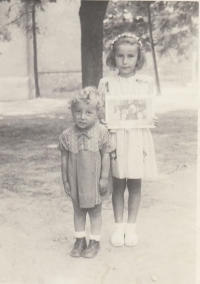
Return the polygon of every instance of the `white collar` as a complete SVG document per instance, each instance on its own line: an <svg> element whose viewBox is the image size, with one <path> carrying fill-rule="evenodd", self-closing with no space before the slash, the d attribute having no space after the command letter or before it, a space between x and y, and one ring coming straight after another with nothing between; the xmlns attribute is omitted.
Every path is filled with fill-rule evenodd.
<svg viewBox="0 0 200 284"><path fill-rule="evenodd" d="M135 79L136 79L136 75L131 76L126 78L127 77L122 77L118 75L119 79L125 82L125 81L129 83L130 84L132 84Z"/></svg>

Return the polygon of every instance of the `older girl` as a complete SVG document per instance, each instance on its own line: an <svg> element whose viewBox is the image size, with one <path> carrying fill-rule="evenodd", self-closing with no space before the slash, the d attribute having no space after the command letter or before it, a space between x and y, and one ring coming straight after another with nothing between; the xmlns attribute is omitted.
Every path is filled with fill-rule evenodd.
<svg viewBox="0 0 200 284"><path fill-rule="evenodd" d="M138 242L138 238L136 232L136 219L140 205L141 193L141 179L151 179L157 177L157 168L152 137L150 130L146 128L133 128L129 129L111 130L111 166L113 178L113 193L112 198L115 222L116 229L111 239L111 243L115 246L135 246ZM140 40L133 34L125 33L114 39L109 53L107 59L107 65L113 69L118 68L118 74L106 77L100 80L99 91L102 96L111 95L121 96L142 95L153 94L154 82L151 77L136 73L145 65L145 57ZM124 227L123 219L124 207L124 193L127 186L129 192L128 203L128 219Z"/></svg>

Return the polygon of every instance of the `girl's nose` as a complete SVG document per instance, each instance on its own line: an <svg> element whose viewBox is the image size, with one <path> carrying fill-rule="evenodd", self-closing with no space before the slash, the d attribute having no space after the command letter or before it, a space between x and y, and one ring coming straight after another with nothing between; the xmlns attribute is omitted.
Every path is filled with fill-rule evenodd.
<svg viewBox="0 0 200 284"><path fill-rule="evenodd" d="M81 115L81 119L85 119L85 113L82 113Z"/></svg>
<svg viewBox="0 0 200 284"><path fill-rule="evenodd" d="M123 64L127 64L127 57L125 55L123 59Z"/></svg>

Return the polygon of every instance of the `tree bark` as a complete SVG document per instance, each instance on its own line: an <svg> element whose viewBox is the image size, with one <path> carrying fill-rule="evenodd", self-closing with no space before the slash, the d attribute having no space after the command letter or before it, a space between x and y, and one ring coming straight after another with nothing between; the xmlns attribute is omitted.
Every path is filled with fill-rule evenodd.
<svg viewBox="0 0 200 284"><path fill-rule="evenodd" d="M38 71L37 54L37 40L36 29L35 12L35 3L33 3L32 8L32 27L33 43L33 56L34 72L35 86L36 98L41 97L40 92L39 84Z"/></svg>
<svg viewBox="0 0 200 284"><path fill-rule="evenodd" d="M159 78L158 73L156 59L155 51L154 46L152 32L151 15L150 8L150 4L152 3L147 3L148 20L149 31L150 41L151 48L153 59L154 69L156 85L157 91L157 95L160 95L161 93Z"/></svg>
<svg viewBox="0 0 200 284"><path fill-rule="evenodd" d="M82 73L82 85L83 87L87 86L92 85L97 87L99 82L103 75L103 22L107 7L109 1L86 1L82 0L80 9L79 14L81 26L81 51Z"/></svg>

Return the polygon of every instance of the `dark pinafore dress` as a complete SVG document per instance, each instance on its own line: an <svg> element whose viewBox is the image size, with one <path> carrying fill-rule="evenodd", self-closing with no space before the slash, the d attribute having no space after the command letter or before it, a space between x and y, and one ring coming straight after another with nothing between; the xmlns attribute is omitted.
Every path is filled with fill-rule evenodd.
<svg viewBox="0 0 200 284"><path fill-rule="evenodd" d="M99 183L101 172L101 154L105 152L109 152L109 135L107 129L102 125L97 122L93 127L86 131L80 130L74 125L69 128L62 133L59 138L59 149L62 151L68 151L68 163L67 170L68 180L70 187L72 203L73 202L81 207L79 208L93 208L96 204L100 204L103 200L107 199L112 192L111 177L109 177L109 186L107 191L104 195L100 195L99 190Z"/></svg>

